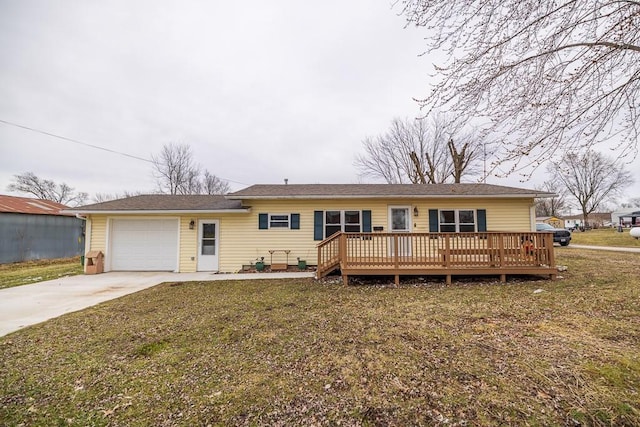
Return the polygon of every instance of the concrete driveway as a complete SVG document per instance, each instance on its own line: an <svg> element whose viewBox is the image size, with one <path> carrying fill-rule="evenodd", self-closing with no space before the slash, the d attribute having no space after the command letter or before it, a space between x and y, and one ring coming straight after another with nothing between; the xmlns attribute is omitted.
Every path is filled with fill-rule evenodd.
<svg viewBox="0 0 640 427"><path fill-rule="evenodd" d="M567 247L570 248L580 249L601 250L608 251L623 252L640 253L640 248L632 247L618 247L598 246L584 245L572 244Z"/></svg>
<svg viewBox="0 0 640 427"><path fill-rule="evenodd" d="M111 272L102 274L73 276L0 290L0 337L28 326L71 312L76 311L166 282L263 279L294 278L314 277L315 272L299 272L239 274L185 273L141 272Z"/></svg>

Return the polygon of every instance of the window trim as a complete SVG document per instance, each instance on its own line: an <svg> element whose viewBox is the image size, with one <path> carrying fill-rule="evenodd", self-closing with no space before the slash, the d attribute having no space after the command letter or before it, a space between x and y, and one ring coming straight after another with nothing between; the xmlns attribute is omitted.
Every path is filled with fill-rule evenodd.
<svg viewBox="0 0 640 427"><path fill-rule="evenodd" d="M333 235L334 233L327 235L327 226L335 227L339 225L340 227L340 232L346 232L345 229L348 226L352 227L357 225L359 227L359 231L349 231L354 232L361 233L364 227L363 209L326 209L322 211L322 226L323 240ZM327 224L327 212L340 212L340 223L331 224ZM358 212L358 223L346 223L346 212Z"/></svg>
<svg viewBox="0 0 640 427"><path fill-rule="evenodd" d="M268 229L280 229L278 230L287 229L291 229L291 213L286 214L282 213L268 213L267 219ZM286 220L282 219L276 220L273 219L274 216L286 217ZM272 223L286 224L286 226L273 226Z"/></svg>
<svg viewBox="0 0 640 427"><path fill-rule="evenodd" d="M258 215L258 229L261 230L300 230L300 213L272 213L260 212ZM273 226L274 223L278 223L283 224L280 226ZM273 217L281 217L283 218L276 219ZM287 218L285 222L284 216ZM286 227L283 225L286 224Z"/></svg>
<svg viewBox="0 0 640 427"><path fill-rule="evenodd" d="M472 208L458 208L454 209L438 209L438 230L441 232L446 232L441 230L443 226L449 226L453 225L455 227L455 231L445 231L448 232L453 233L478 232L478 217L477 213L478 209ZM473 214L473 223L460 223L460 211L471 211ZM441 222L441 213L446 211L447 212L454 212L454 223L444 222L446 223ZM473 225L474 229L473 231L460 231L460 225L466 226Z"/></svg>

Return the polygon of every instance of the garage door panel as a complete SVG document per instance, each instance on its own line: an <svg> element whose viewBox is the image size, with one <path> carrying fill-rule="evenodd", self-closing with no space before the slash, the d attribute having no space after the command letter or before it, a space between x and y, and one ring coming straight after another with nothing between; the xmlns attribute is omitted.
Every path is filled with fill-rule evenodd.
<svg viewBox="0 0 640 427"><path fill-rule="evenodd" d="M114 219L111 226L111 269L127 271L173 271L177 269L178 234L178 221L174 219L150 220Z"/></svg>

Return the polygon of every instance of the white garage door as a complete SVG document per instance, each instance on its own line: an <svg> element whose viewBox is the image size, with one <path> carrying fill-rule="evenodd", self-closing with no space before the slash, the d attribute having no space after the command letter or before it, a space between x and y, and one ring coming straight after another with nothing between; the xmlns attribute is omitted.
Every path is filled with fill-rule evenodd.
<svg viewBox="0 0 640 427"><path fill-rule="evenodd" d="M114 219L111 223L110 237L111 243L110 249L111 257L111 270L130 271L177 271L178 231L178 219Z"/></svg>

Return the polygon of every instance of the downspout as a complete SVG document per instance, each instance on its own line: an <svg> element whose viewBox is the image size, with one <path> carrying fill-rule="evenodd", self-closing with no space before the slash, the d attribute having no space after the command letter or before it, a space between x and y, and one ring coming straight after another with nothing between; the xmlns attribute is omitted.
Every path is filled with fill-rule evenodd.
<svg viewBox="0 0 640 427"><path fill-rule="evenodd" d="M90 250L91 238L91 221L87 217L77 213L76 212L75 217L81 220L85 221L85 239L83 251L83 256L86 256L86 253ZM86 261L83 266L83 271L86 272Z"/></svg>

